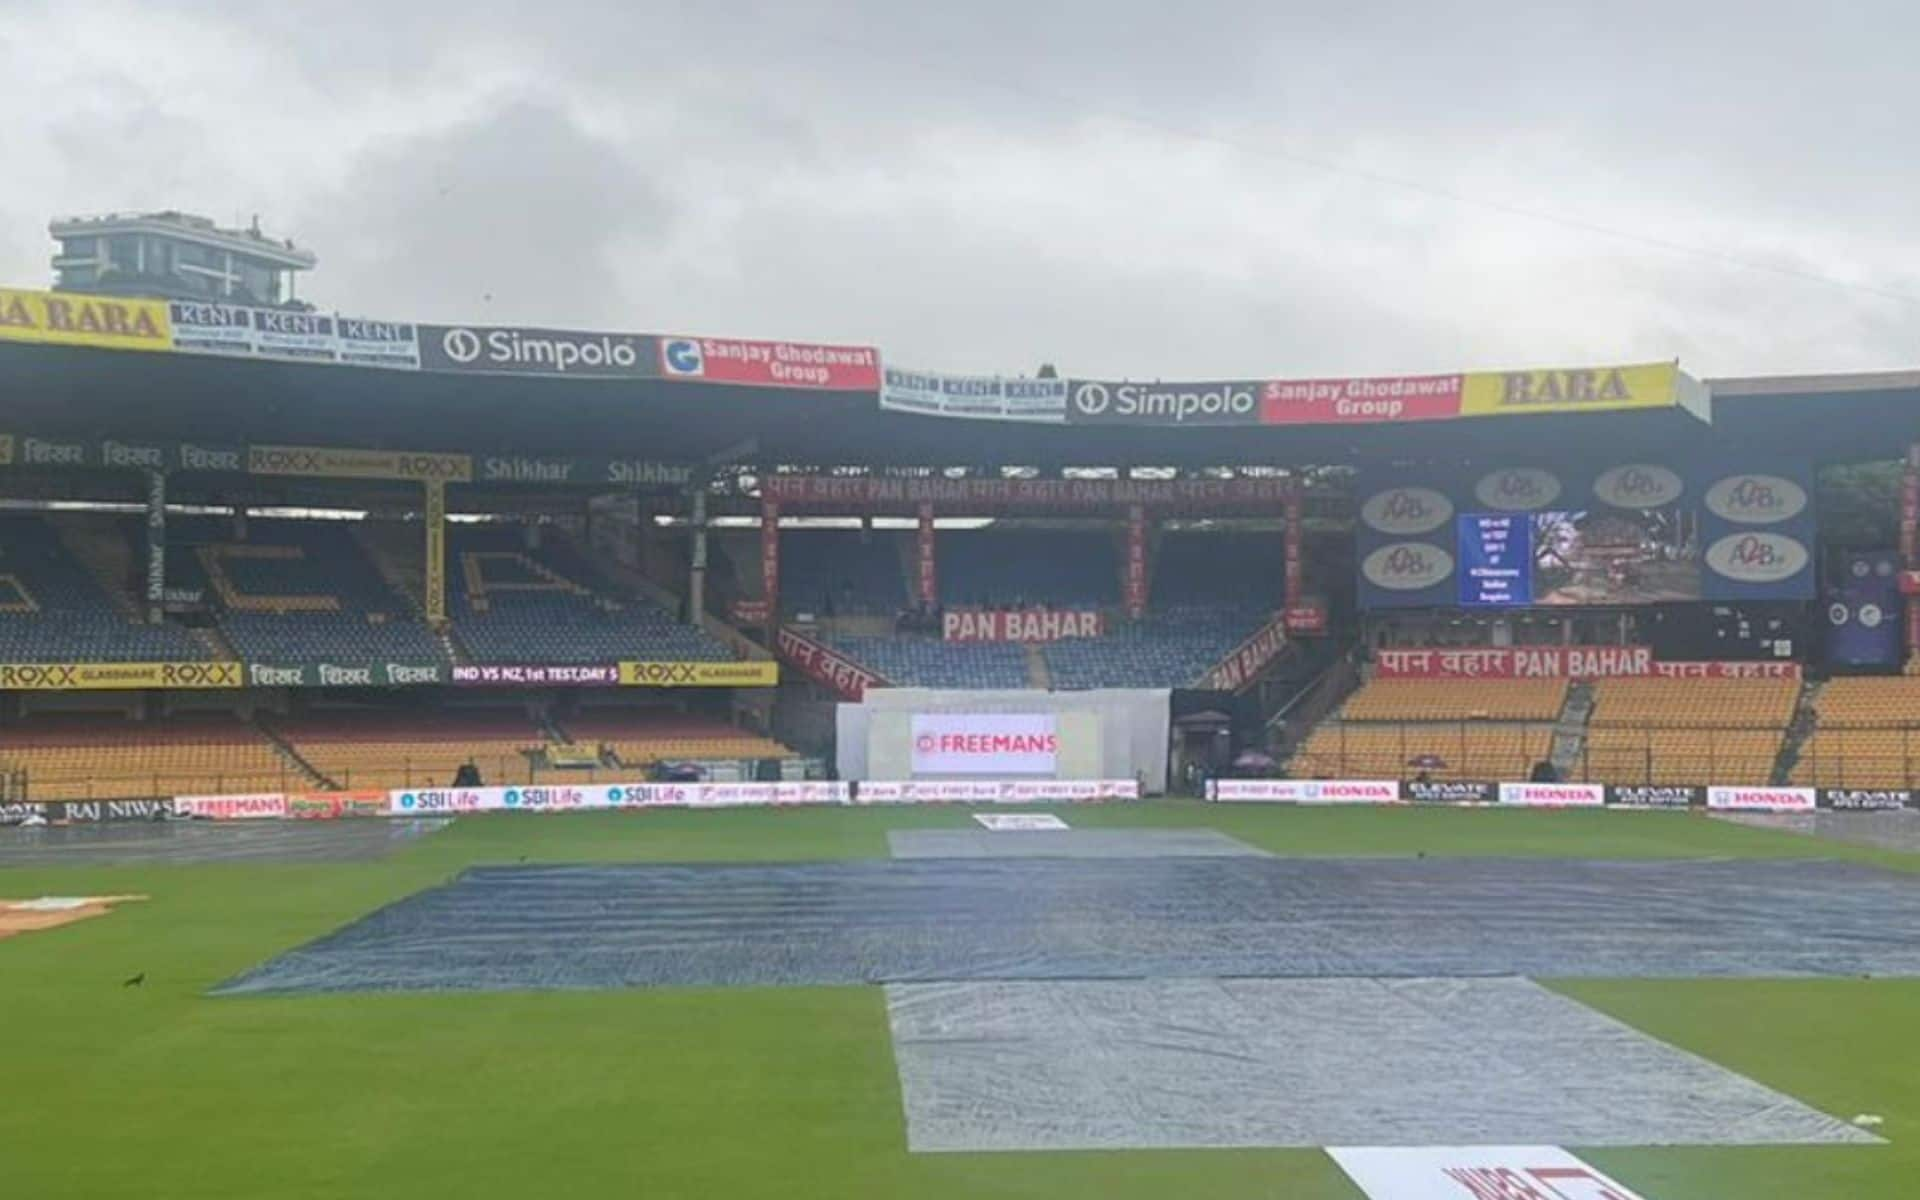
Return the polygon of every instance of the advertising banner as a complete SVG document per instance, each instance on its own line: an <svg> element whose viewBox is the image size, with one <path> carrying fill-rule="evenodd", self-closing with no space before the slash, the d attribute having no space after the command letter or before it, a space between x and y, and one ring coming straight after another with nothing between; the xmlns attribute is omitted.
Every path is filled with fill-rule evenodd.
<svg viewBox="0 0 1920 1200"><path fill-rule="evenodd" d="M1913 790L1909 789L1819 789L1817 797L1817 807L1839 811L1867 811L1890 810L1915 807Z"/></svg>
<svg viewBox="0 0 1920 1200"><path fill-rule="evenodd" d="M1401 802L1401 785L1396 781L1344 781L1256 779L1221 779L1209 781L1208 799L1220 802L1254 802L1304 804L1389 804Z"/></svg>
<svg viewBox="0 0 1920 1200"><path fill-rule="evenodd" d="M1736 810L1782 812L1811 811L1816 808L1816 789L1803 787L1734 787L1714 786L1707 789L1707 807L1716 810Z"/></svg>
<svg viewBox="0 0 1920 1200"><path fill-rule="evenodd" d="M32 342L129 350L168 351L173 347L167 304L160 301L0 288L0 340Z"/></svg>
<svg viewBox="0 0 1920 1200"><path fill-rule="evenodd" d="M1429 1146L1412 1148L1328 1148L1327 1153L1369 1200L1646 1200L1641 1195L1560 1148L1548 1146Z"/></svg>
<svg viewBox="0 0 1920 1200"><path fill-rule="evenodd" d="M888 686L887 681L841 654L789 627L781 626L775 634L775 651L782 659L796 667L812 681L844 699L859 701L868 689Z"/></svg>
<svg viewBox="0 0 1920 1200"><path fill-rule="evenodd" d="M620 670L614 663L598 664L510 664L456 665L451 670L451 681L458 686L541 687L612 686L620 683Z"/></svg>
<svg viewBox="0 0 1920 1200"><path fill-rule="evenodd" d="M612 484L636 487L678 488L687 485L692 477L691 467L645 460L588 457L584 458L520 455L499 455L477 457L473 463L476 482L547 485L589 485Z"/></svg>
<svg viewBox="0 0 1920 1200"><path fill-rule="evenodd" d="M880 407L892 411L957 418L1059 423L1066 421L1067 380L1055 379L1006 378L996 376L954 375L886 367L879 394Z"/></svg>
<svg viewBox="0 0 1920 1200"><path fill-rule="evenodd" d="M1201 511L1231 509L1269 514L1285 500L1289 484L1282 478L1190 479L1186 480L945 478L866 476L844 477L775 474L761 479L761 494L790 506L866 509L891 506L905 510L926 502L949 510L1006 508L1048 510L1112 511L1129 504L1143 504L1153 508Z"/></svg>
<svg viewBox="0 0 1920 1200"><path fill-rule="evenodd" d="M1375 678L1480 679L1576 678L1589 679L1624 677L1788 679L1800 677L1800 664L1788 661L1724 662L1663 662L1654 660L1651 648L1642 646L1534 646L1501 648L1382 650L1375 653L1374 674Z"/></svg>
<svg viewBox="0 0 1920 1200"><path fill-rule="evenodd" d="M736 625L747 626L766 625L774 619L775 611L773 604L761 598L737 598L730 603L728 610L729 619Z"/></svg>
<svg viewBox="0 0 1920 1200"><path fill-rule="evenodd" d="M1468 805L1480 805L1496 803L1498 787L1492 782L1462 781L1411 780L1402 784L1406 799L1416 803Z"/></svg>
<svg viewBox="0 0 1920 1200"><path fill-rule="evenodd" d="M960 642L1012 642L1035 643L1081 638L1097 638L1105 635L1104 614L1099 610L992 610L948 609L942 615L942 632L944 640Z"/></svg>
<svg viewBox="0 0 1920 1200"><path fill-rule="evenodd" d="M519 376L628 379L653 377L658 374L655 341L651 335L488 325L455 326L423 325L419 327L420 366L427 371L503 374Z"/></svg>
<svg viewBox="0 0 1920 1200"><path fill-rule="evenodd" d="M1449 419L1460 416L1465 377L1460 374L1371 378L1267 381L1260 391L1260 421L1270 425L1337 425Z"/></svg>
<svg viewBox="0 0 1920 1200"><path fill-rule="evenodd" d="M1012 804L1069 803L1140 799L1138 780L1010 780L990 781L968 780L922 780L914 781L861 781L854 794L856 804L928 803Z"/></svg>
<svg viewBox="0 0 1920 1200"><path fill-rule="evenodd" d="M428 624L436 631L442 630L448 619L447 594L447 525L446 484L436 479L428 479L423 484L423 522L425 529L423 561L423 610Z"/></svg>
<svg viewBox="0 0 1920 1200"><path fill-rule="evenodd" d="M849 391L877 391L881 386L879 352L870 347L693 337L673 334L659 339L659 374L673 380L756 386Z"/></svg>
<svg viewBox="0 0 1920 1200"><path fill-rule="evenodd" d="M243 685L241 664L230 661L197 662L138 662L43 664L12 663L0 664L0 690L27 690L37 691L169 688L190 689L237 688Z"/></svg>
<svg viewBox="0 0 1920 1200"><path fill-rule="evenodd" d="M1627 808L1658 809L1682 809L1702 806L1705 802L1705 789L1697 786L1679 785L1670 786L1654 785L1609 785L1606 790L1606 802L1608 806Z"/></svg>
<svg viewBox="0 0 1920 1200"><path fill-rule="evenodd" d="M1465 416L1565 413L1673 407L1680 403L1681 375L1675 362L1649 364L1476 373L1465 376L1459 411Z"/></svg>
<svg viewBox="0 0 1920 1200"><path fill-rule="evenodd" d="M777 611L780 587L780 557L781 545L779 525L780 512L778 502L763 499L760 532L762 601L766 615L763 619L771 619L771 614Z"/></svg>
<svg viewBox="0 0 1920 1200"><path fill-rule="evenodd" d="M208 796L183 796L174 798L173 807L176 814L189 817L218 820L259 819L277 819L287 816L287 797L280 793L255 793L251 794Z"/></svg>
<svg viewBox="0 0 1920 1200"><path fill-rule="evenodd" d="M1149 601L1148 561L1148 535L1145 509L1143 505L1135 504L1128 507L1126 534L1126 556L1124 570L1123 604L1128 620L1138 620L1144 617Z"/></svg>
<svg viewBox="0 0 1920 1200"><path fill-rule="evenodd" d="M286 799L288 817L294 819L335 819L386 816L389 811L389 795L383 791L332 791L331 792L289 793Z"/></svg>
<svg viewBox="0 0 1920 1200"><path fill-rule="evenodd" d="M1050 775L1057 770L1058 738L1054 713L917 713L912 716L911 772L915 777L941 775Z"/></svg>
<svg viewBox="0 0 1920 1200"><path fill-rule="evenodd" d="M1598 784L1568 783L1503 783L1498 787L1498 802L1505 806L1536 807L1599 807L1605 804L1605 788Z"/></svg>
<svg viewBox="0 0 1920 1200"><path fill-rule="evenodd" d="M270 445L250 445L247 452L247 472L258 475L423 481L428 482L469 482L472 478L472 459L464 454Z"/></svg>
<svg viewBox="0 0 1920 1200"><path fill-rule="evenodd" d="M678 687L773 687L779 684L778 664L770 659L721 662L622 662L618 664L619 682L622 686L667 688Z"/></svg>
<svg viewBox="0 0 1920 1200"><path fill-rule="evenodd" d="M1206 672L1193 686L1205 690L1238 691L1250 684L1281 652L1287 643L1286 620L1283 614L1274 618L1246 639L1224 659Z"/></svg>
<svg viewBox="0 0 1920 1200"><path fill-rule="evenodd" d="M420 350L415 327L409 323L207 302L171 301L168 306L177 351L251 358L267 358L415 370L420 364Z"/></svg>
<svg viewBox="0 0 1920 1200"><path fill-rule="evenodd" d="M1196 427L1194 426L1255 425L1261 420L1260 400L1264 384L1252 380L1175 383L1152 383L1075 379L1069 381L1067 419L1074 423Z"/></svg>
<svg viewBox="0 0 1920 1200"><path fill-rule="evenodd" d="M156 820L173 814L175 810L171 800L127 800L54 801L44 804L46 818L53 823L94 823ZM6 817L5 806L0 806L0 818Z"/></svg>
<svg viewBox="0 0 1920 1200"><path fill-rule="evenodd" d="M1897 667L1903 660L1898 558L1893 551L1849 552L1842 555L1837 574L1826 581L1824 600L1826 627L1823 658L1831 667Z"/></svg>
<svg viewBox="0 0 1920 1200"><path fill-rule="evenodd" d="M930 610L938 605L937 549L934 506L928 502L918 505L916 540L916 579L918 600Z"/></svg>
<svg viewBox="0 0 1920 1200"><path fill-rule="evenodd" d="M1704 598L1711 600L1809 600L1815 597L1815 572L1812 559L1815 532L1813 471L1810 462L1725 464L1706 472L1701 490L1700 538L1704 546Z"/></svg>
<svg viewBox="0 0 1920 1200"><path fill-rule="evenodd" d="M247 687L381 687L443 684L448 681L448 668L438 663L408 663L382 662L348 664L321 662L278 664L250 662L245 665Z"/></svg>

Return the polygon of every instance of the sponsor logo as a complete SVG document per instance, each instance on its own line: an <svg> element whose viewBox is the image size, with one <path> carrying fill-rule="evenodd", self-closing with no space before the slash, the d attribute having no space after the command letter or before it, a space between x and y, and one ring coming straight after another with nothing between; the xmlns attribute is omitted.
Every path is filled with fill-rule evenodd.
<svg viewBox="0 0 1920 1200"><path fill-rule="evenodd" d="M320 684L324 686L374 686L373 670L369 667L345 667L323 663L318 666L317 674Z"/></svg>
<svg viewBox="0 0 1920 1200"><path fill-rule="evenodd" d="M1713 543L1707 550L1705 561L1712 571L1730 580L1748 583L1777 583L1796 576L1808 565L1809 557L1805 546L1791 538L1768 532L1747 532L1727 535Z"/></svg>
<svg viewBox="0 0 1920 1200"><path fill-rule="evenodd" d="M1650 509L1663 507L1678 501L1684 490L1684 484L1679 475L1665 467L1637 464L1616 467L1601 474L1594 484L1594 495L1603 503L1613 507L1627 509Z"/></svg>
<svg viewBox="0 0 1920 1200"><path fill-rule="evenodd" d="M246 464L239 449L230 448L212 448L183 443L179 447L179 460L181 469L238 472L246 470Z"/></svg>
<svg viewBox="0 0 1920 1200"><path fill-rule="evenodd" d="M188 663L162 663L0 664L0 688L26 690L131 689L142 688L235 688L243 685L240 663L227 661Z"/></svg>
<svg viewBox="0 0 1920 1200"><path fill-rule="evenodd" d="M1550 472L1535 468L1511 468L1490 473L1478 481L1473 492L1480 503L1493 510L1513 512L1542 509L1554 502L1561 494L1561 484Z"/></svg>
<svg viewBox="0 0 1920 1200"><path fill-rule="evenodd" d="M1217 780L1210 790L1211 798L1220 802L1265 802L1311 804L1351 804L1396 803L1400 800L1400 785L1393 781L1257 780Z"/></svg>
<svg viewBox="0 0 1920 1200"><path fill-rule="evenodd" d="M1498 790L1498 801L1504 805L1539 807L1587 807L1604 805L1605 799L1605 788L1597 784L1567 784L1501 783Z"/></svg>
<svg viewBox="0 0 1920 1200"><path fill-rule="evenodd" d="M108 440L101 443L101 460L104 465L114 467L126 467L150 469L160 469L165 467L165 455L161 447L149 445L134 445Z"/></svg>
<svg viewBox="0 0 1920 1200"><path fill-rule="evenodd" d="M1659 809L1670 808L1686 808L1702 803L1704 793L1701 788L1690 786L1629 785L1616 785L1607 788L1607 804L1618 807Z"/></svg>
<svg viewBox="0 0 1920 1200"><path fill-rule="evenodd" d="M1622 370L1618 368L1599 369L1548 370L1529 372L1508 372L1501 375L1501 406L1509 408L1556 408L1607 405L1630 402L1633 398Z"/></svg>
<svg viewBox="0 0 1920 1200"><path fill-rule="evenodd" d="M1495 801L1497 790L1494 784L1485 782L1455 781L1414 781L1403 782L1402 787L1407 798L1418 803L1463 804L1489 804Z"/></svg>
<svg viewBox="0 0 1920 1200"><path fill-rule="evenodd" d="M249 685L257 687L296 687L304 684L304 672L298 667L277 667L260 664L247 664L247 670Z"/></svg>
<svg viewBox="0 0 1920 1200"><path fill-rule="evenodd" d="M1261 387L1261 421L1268 424L1337 424L1444 419L1460 416L1464 377L1457 375L1323 380L1270 380Z"/></svg>
<svg viewBox="0 0 1920 1200"><path fill-rule="evenodd" d="M481 460L480 478L485 481L547 483L571 483L576 463L570 460L540 459L514 456L510 457L488 457Z"/></svg>
<svg viewBox="0 0 1920 1200"><path fill-rule="evenodd" d="M1913 792L1906 789L1822 789L1818 795L1818 806L1838 810L1852 810L1856 811L1900 809L1913 806Z"/></svg>
<svg viewBox="0 0 1920 1200"><path fill-rule="evenodd" d="M778 664L771 661L739 661L735 662L623 662L618 664L619 682L626 686L669 687L762 687L778 685Z"/></svg>
<svg viewBox="0 0 1920 1200"><path fill-rule="evenodd" d="M705 374L704 356L699 341L695 339L676 338L663 341L661 345L662 370L669 375L697 377Z"/></svg>
<svg viewBox="0 0 1920 1200"><path fill-rule="evenodd" d="M30 465L76 466L84 465L86 458L84 447L77 443L59 443L31 437L26 437L20 442L20 462Z"/></svg>
<svg viewBox="0 0 1920 1200"><path fill-rule="evenodd" d="M1104 615L1098 610L1072 611L1037 610L1033 611L986 611L953 609L945 612L942 618L943 638L952 641L994 641L1039 642L1104 636Z"/></svg>
<svg viewBox="0 0 1920 1200"><path fill-rule="evenodd" d="M427 343L440 349L441 361L429 361L427 366L515 374L633 376L647 373L651 350L644 335L611 334L513 327L449 327Z"/></svg>
<svg viewBox="0 0 1920 1200"><path fill-rule="evenodd" d="M466 482L472 478L472 462L465 454L340 449L317 447L258 445L247 448L247 471L256 474L324 477Z"/></svg>
<svg viewBox="0 0 1920 1200"><path fill-rule="evenodd" d="M1422 487L1402 487L1376 493L1361 506L1360 517L1367 526L1388 536L1408 536L1426 533L1441 527L1452 517L1454 510L1451 500L1439 491Z"/></svg>
<svg viewBox="0 0 1920 1200"><path fill-rule="evenodd" d="M173 802L174 810L183 815L219 820L280 818L287 815L286 797L281 793L214 796L176 797Z"/></svg>
<svg viewBox="0 0 1920 1200"><path fill-rule="evenodd" d="M1170 424L1218 424L1251 423L1255 418L1258 405L1258 385L1245 382L1225 382L1180 384L1111 383L1098 381L1076 381L1071 392L1072 412L1085 420Z"/></svg>
<svg viewBox="0 0 1920 1200"><path fill-rule="evenodd" d="M0 289L0 340L22 340L131 349L170 350L172 337L168 308L165 302Z"/></svg>
<svg viewBox="0 0 1920 1200"><path fill-rule="evenodd" d="M1362 565L1362 574L1371 583L1386 590L1405 591L1419 590L1442 583L1454 573L1454 559L1443 549L1426 543L1400 542L1377 548L1366 557Z"/></svg>
<svg viewBox="0 0 1920 1200"><path fill-rule="evenodd" d="M1707 790L1707 804L1709 808L1719 810L1784 811L1811 811L1817 806L1815 789L1796 787L1735 787L1713 786Z"/></svg>
<svg viewBox="0 0 1920 1200"><path fill-rule="evenodd" d="M393 684L431 684L441 682L441 670L435 666L418 666L389 663L387 667L387 675Z"/></svg>
<svg viewBox="0 0 1920 1200"><path fill-rule="evenodd" d="M120 800L116 801L75 801L50 804L48 814L50 820L82 823L148 820L176 811L171 801L158 800ZM0 817L5 815L4 807L0 807Z"/></svg>
<svg viewBox="0 0 1920 1200"><path fill-rule="evenodd" d="M1762 474L1745 474L1722 478L1707 489L1704 500L1707 509L1720 518L1738 524L1770 524L1789 520L1803 512L1809 503L1807 493L1798 483L1782 477Z"/></svg>

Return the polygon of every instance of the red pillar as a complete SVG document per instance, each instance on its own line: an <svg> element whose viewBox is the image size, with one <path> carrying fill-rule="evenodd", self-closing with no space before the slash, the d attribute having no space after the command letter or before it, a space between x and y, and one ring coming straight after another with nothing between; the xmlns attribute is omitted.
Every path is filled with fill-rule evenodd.
<svg viewBox="0 0 1920 1200"><path fill-rule="evenodd" d="M1903 570L1910 572L1920 568L1920 442L1909 446L1902 480L1899 549ZM1920 596L1909 594L1905 596L1907 654L1912 655L1920 651Z"/></svg>
<svg viewBox="0 0 1920 1200"><path fill-rule="evenodd" d="M763 592L768 613L766 620L770 627L778 622L780 570L779 505L776 501L763 499L761 529L762 579Z"/></svg>
<svg viewBox="0 0 1920 1200"><path fill-rule="evenodd" d="M922 604L930 610L938 606L936 544L934 524L934 506L929 502L922 502L918 508L917 569L918 596Z"/></svg>
<svg viewBox="0 0 1920 1200"><path fill-rule="evenodd" d="M1299 479L1289 479L1284 502L1284 578L1287 607L1301 607L1305 601L1303 553L1303 501Z"/></svg>
<svg viewBox="0 0 1920 1200"><path fill-rule="evenodd" d="M1124 584L1124 606L1129 620L1138 620L1144 617L1148 602L1147 527L1144 505L1139 504L1129 505L1128 514Z"/></svg>

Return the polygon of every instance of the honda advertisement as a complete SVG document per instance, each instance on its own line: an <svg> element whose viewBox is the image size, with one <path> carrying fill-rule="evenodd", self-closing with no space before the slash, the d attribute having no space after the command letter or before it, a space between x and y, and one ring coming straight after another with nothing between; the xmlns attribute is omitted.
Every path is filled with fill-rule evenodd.
<svg viewBox="0 0 1920 1200"><path fill-rule="evenodd" d="M999 713L941 713L912 715L911 773L914 777L968 775L1051 775L1057 770L1058 738L1054 713L1017 714Z"/></svg>

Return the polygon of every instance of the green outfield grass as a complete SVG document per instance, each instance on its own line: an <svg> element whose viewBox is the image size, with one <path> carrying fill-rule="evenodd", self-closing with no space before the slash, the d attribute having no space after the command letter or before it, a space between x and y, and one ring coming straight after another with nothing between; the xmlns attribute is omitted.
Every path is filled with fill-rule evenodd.
<svg viewBox="0 0 1920 1200"><path fill-rule="evenodd" d="M98 920L0 943L0 1196L28 1198L491 1197L890 1197L1352 1198L1358 1194L1318 1151L1222 1151L908 1156L881 992L871 987L207 999L209 985L474 863L636 860L723 861L882 856L886 829L966 825L964 810L755 811L470 818L381 862L351 865L0 869L0 896L142 892L153 898ZM1879 1113L1886 1147L1596 1151L1585 1156L1655 1200L1785 1197L1907 1198L1920 1193L1920 981L1582 981L1555 985L1583 1002L1841 1117ZM1914 870L1920 857L1864 850L1675 814L1238 808L1175 803L1071 810L1075 826L1208 825L1280 854L1835 857ZM144 970L145 987L119 986Z"/></svg>

